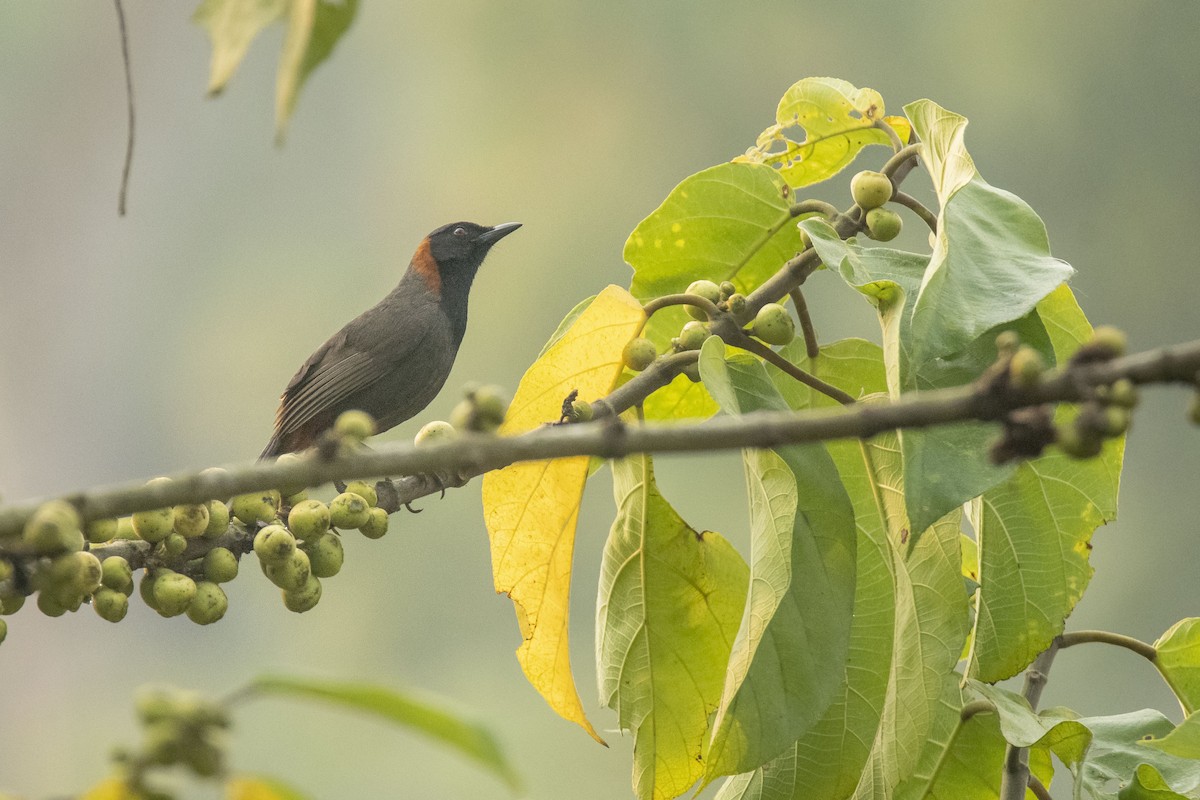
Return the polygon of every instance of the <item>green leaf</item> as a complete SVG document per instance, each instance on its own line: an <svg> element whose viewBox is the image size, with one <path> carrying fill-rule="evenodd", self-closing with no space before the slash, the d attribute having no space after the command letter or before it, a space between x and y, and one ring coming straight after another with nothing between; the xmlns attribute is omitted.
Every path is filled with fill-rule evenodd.
<svg viewBox="0 0 1200 800"><path fill-rule="evenodd" d="M987 184L978 174L963 142L967 119L924 99L904 107L923 143L922 150L941 205L935 247L913 307L914 361L921 362L958 352L986 332L1002 324L1026 316L1040 300L1074 273L1068 264L1051 256L1045 226L1035 212L1017 196Z"/></svg>
<svg viewBox="0 0 1200 800"><path fill-rule="evenodd" d="M750 594L731 657L726 687L714 723L705 774L710 777L753 769L783 752L822 717L832 703L844 673L854 599L856 538L852 505L827 450L819 444L743 452L750 505L752 553ZM758 360L740 356L726 361L716 357L720 345L705 345L700 368L704 379L729 414L788 408Z"/></svg>
<svg viewBox="0 0 1200 800"><path fill-rule="evenodd" d="M1018 747L1038 747L1049 748L1069 767L1074 769L1081 764L1092 742L1092 732L1074 713L1064 709L1050 709L1036 714L1023 696L1004 688L968 679L967 684L972 695L991 702L999 718L1000 729L1006 741Z"/></svg>
<svg viewBox="0 0 1200 800"><path fill-rule="evenodd" d="M624 246L624 258L635 271L630 291L641 301L683 291L696 279L733 282L739 292L748 293L802 249L799 232L792 223L790 189L772 168L757 164L733 163L719 165L688 177L673 190L660 207L639 223ZM703 386L681 376L650 396L644 406L647 419L674 419L712 416L718 408ZM680 307L668 307L652 315L644 334L663 351L689 318Z"/></svg>
<svg viewBox="0 0 1200 800"><path fill-rule="evenodd" d="M1081 783L1088 796L1100 800L1137 798L1200 797L1200 761L1190 758L1182 758L1144 745L1151 741L1164 739L1175 726L1157 710L1145 709L1125 714L1106 717L1082 718L1078 721L1093 733L1092 745L1076 778ZM1117 793L1111 788L1114 783L1121 789Z"/></svg>
<svg viewBox="0 0 1200 800"><path fill-rule="evenodd" d="M1108 441L1099 457L1081 462L1052 449L1039 458L1022 463L1009 479L989 490L971 505L972 522L980 548L980 589L969 675L988 682L1000 681L1024 669L1063 629L1064 623L1087 587L1093 570L1089 563L1091 535L1097 527L1115 518L1118 487L1124 448L1124 438ZM1065 363L1080 345L1091 337L1091 328L1065 284L1038 304L1038 313L1050 336L1056 363ZM1056 421L1067 422L1076 412L1065 406L1056 411Z"/></svg>
<svg viewBox="0 0 1200 800"><path fill-rule="evenodd" d="M249 685L256 693L320 699L348 708L366 712L384 720L396 723L443 743L479 764L499 777L515 790L520 788L520 781L512 767L504 756L494 735L489 729L448 708L444 700L407 691L402 692L370 684L329 681L280 676L261 676Z"/></svg>
<svg viewBox="0 0 1200 800"><path fill-rule="evenodd" d="M614 493L618 512L603 555L597 611L598 671L602 704L617 711L620 728L634 732L633 785L637 798L679 797L704 774L703 749L711 718L720 700L730 651L745 604L750 569L738 553L719 533L694 531L659 493L648 454L613 461Z"/></svg>
<svg viewBox="0 0 1200 800"><path fill-rule="evenodd" d="M276 142L282 143L300 90L313 70L331 54L337 42L352 23L358 7L358 0L292 0L276 83Z"/></svg>
<svg viewBox="0 0 1200 800"><path fill-rule="evenodd" d="M268 25L280 19L287 10L290 0L204 0L193 14L193 21L207 30L213 49L208 90L210 96L220 93L235 73L254 38Z"/></svg>
<svg viewBox="0 0 1200 800"><path fill-rule="evenodd" d="M907 141L910 131L908 120L900 117L885 118L883 97L876 91L868 88L859 89L846 81L834 78L817 77L802 79L789 88L778 105L775 123L759 136L755 147L739 160L773 166L793 188L798 188L829 179L851 163L867 145L893 145L886 131L875 127L876 120L892 125L901 141ZM802 128L806 136L799 140L789 135L795 127Z"/></svg>
<svg viewBox="0 0 1200 800"><path fill-rule="evenodd" d="M1169 754L1184 758L1200 760L1200 713L1192 713L1177 727L1165 736L1157 739L1143 741L1144 745L1155 748Z"/></svg>
<svg viewBox="0 0 1200 800"><path fill-rule="evenodd" d="M1200 618L1184 618L1165 632L1154 644L1156 655L1154 663L1176 696L1185 712L1190 715L1200 709Z"/></svg>

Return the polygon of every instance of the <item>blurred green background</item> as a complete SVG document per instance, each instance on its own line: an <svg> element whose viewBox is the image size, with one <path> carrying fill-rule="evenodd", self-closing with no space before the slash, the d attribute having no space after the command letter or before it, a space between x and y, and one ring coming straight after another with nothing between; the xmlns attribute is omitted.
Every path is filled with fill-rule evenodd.
<svg viewBox="0 0 1200 800"><path fill-rule="evenodd" d="M468 379L512 387L561 317L579 298L630 277L620 255L626 235L684 176L742 152L772 119L777 99L796 78L827 74L881 90L891 110L925 96L973 119L966 140L985 178L1026 198L1046 220L1055 252L1080 270L1073 285L1091 319L1125 327L1137 349L1188 339L1199 334L1192 225L1200 206L1200 54L1200 4L1180 2L1006 3L661 2L363 2L353 27L303 91L285 148L273 148L272 87L282 31L272 28L257 42L223 98L205 101L209 46L186 4L128 0L127 7L139 125L127 218L115 215L126 120L116 19L109 2L0 2L0 493L13 500L255 457L269 433L279 391L309 351L393 286L419 237L447 220L522 221L526 227L494 251L475 285L469 332L446 389L426 414L385 437L404 440L425 420L445 417ZM252 563L231 587L228 617L210 628L159 618L136 602L124 624L110 626L88 611L48 620L31 606L14 617L0 656L0 788L40 798L78 791L103 776L110 745L134 740L130 695L143 682L168 682L220 694L267 670L420 686L452 697L495 727L535 798L627 798L632 740L612 732L615 717L597 707L591 646L598 557L612 514L606 473L590 486L577 538L573 662L586 708L613 746L607 751L552 713L524 680L512 652L520 641L509 601L493 594L477 482L398 518L384 541L348 540L346 567L311 614L291 615ZM1152 640L1179 617L1200 614L1195 502L1200 433L1183 425L1184 392L1148 392L1130 440L1118 522L1096 533L1093 587L1069 625L1106 628ZM506 796L501 784L434 746L362 718L267 700L238 712L234 766L282 774L322 798ZM1178 709L1149 667L1129 654L1093 645L1060 655L1044 701L1098 714L1156 705L1178 719ZM737 455L661 461L663 488L692 524L745 541L745 506ZM859 297L823 273L813 280L809 302L824 337L879 334L871 313ZM877 166L885 152L875 148L861 162ZM844 205L842 188L823 196Z"/></svg>

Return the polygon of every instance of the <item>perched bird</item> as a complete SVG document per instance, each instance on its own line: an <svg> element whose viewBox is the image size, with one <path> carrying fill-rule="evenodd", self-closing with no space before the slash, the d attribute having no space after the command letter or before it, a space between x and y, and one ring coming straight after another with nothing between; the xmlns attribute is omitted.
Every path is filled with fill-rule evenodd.
<svg viewBox="0 0 1200 800"><path fill-rule="evenodd" d="M260 457L266 459L312 447L342 412L356 408L371 414L382 432L420 413L434 398L448 377L466 328L469 291L478 269L494 244L520 227L519 222L488 227L461 221L436 229L420 243L401 281L382 301L343 327L309 357L286 386L276 418L274 433Z"/></svg>

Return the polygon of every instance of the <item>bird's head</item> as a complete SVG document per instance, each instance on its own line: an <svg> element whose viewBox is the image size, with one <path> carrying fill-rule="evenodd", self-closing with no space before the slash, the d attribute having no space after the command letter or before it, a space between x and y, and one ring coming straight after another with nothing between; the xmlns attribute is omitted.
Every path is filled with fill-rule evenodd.
<svg viewBox="0 0 1200 800"><path fill-rule="evenodd" d="M467 290L478 269L492 246L501 239L521 227L520 223L506 223L492 227L464 221L452 223L436 229L423 240L412 260L412 268L418 272L431 290L440 295L444 288L452 286Z"/></svg>

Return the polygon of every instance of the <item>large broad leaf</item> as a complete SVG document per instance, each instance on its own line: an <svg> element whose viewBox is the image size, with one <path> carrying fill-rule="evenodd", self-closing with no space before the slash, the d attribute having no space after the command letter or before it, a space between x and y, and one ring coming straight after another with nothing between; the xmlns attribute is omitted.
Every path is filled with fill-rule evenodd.
<svg viewBox="0 0 1200 800"><path fill-rule="evenodd" d="M886 131L876 126L877 122L889 125L902 142L907 141L911 130L908 120L902 117L885 117L883 97L876 91L868 88L859 89L846 81L834 78L816 77L799 80L787 91L778 105L775 124L766 129L758 138L756 145L738 160L766 164L776 168L792 187L799 188L828 179L849 165L863 148L870 144L892 146L892 140ZM799 139L792 135L797 127L803 129L804 137Z"/></svg>
<svg viewBox="0 0 1200 800"><path fill-rule="evenodd" d="M257 693L317 699L366 713L415 731L446 745L492 772L514 789L519 788L520 782L512 767L504 756L494 735L488 728L451 710L446 702L436 698L369 684L307 679L279 676L261 676L249 685Z"/></svg>
<svg viewBox="0 0 1200 800"><path fill-rule="evenodd" d="M1013 330L1052 364L1054 357L1048 333L1035 311L990 330L949 356L918 360L912 322L914 301L930 260L927 256L880 247L864 248L853 242L842 242L830 226L819 219L802 222L823 261L874 305L880 313L889 390L894 399L903 393L967 384L983 373L996 359L995 337L1003 330ZM988 444L996 435L996 425L977 422L966 422L923 430L901 431L900 438L905 474L920 475L922 480L908 481L904 487L906 505L916 540L931 523L1011 475L1013 466L993 466L987 455Z"/></svg>
<svg viewBox="0 0 1200 800"><path fill-rule="evenodd" d="M485 520L489 532L496 590L512 598L524 641L516 653L527 678L560 715L583 726L594 738L600 739L585 716L570 669L567 641L570 580L577 515L590 461L584 456L550 461L518 463L484 476L482 491ZM645 321L641 305L622 288L611 286L599 294L566 331L524 374L500 432L506 435L526 432L559 418L564 397L576 389L582 399L592 400L608 394L622 371L621 351Z"/></svg>
<svg viewBox="0 0 1200 800"><path fill-rule="evenodd" d="M1155 664L1176 696L1185 712L1190 715L1200 709L1200 617L1182 619L1165 632L1154 644L1156 651Z"/></svg>
<svg viewBox="0 0 1200 800"><path fill-rule="evenodd" d="M624 258L635 271L631 291L640 301L683 291L695 280L732 281L739 292L748 293L803 248L798 231L792 221L789 187L772 168L763 165L732 163L719 165L690 176L672 190L667 199L635 228L625 245ZM644 410L648 419L671 419L712 416L717 407L703 387L682 377L649 397ZM663 350L689 318L681 308L673 307L656 312L644 332Z"/></svg>
<svg viewBox="0 0 1200 800"><path fill-rule="evenodd" d="M1164 740L1175 729L1173 723L1158 711L1146 709L1130 713L1107 717L1080 718L1079 722L1091 731L1094 739L1076 776L1088 796L1097 800L1152 798L1200 798L1200 760L1180 757L1146 745L1154 740Z"/></svg>
<svg viewBox="0 0 1200 800"><path fill-rule="evenodd" d="M1195 759L1200 760L1200 713L1192 713L1179 726L1165 736L1149 740L1144 740L1142 744L1182 758Z"/></svg>
<svg viewBox="0 0 1200 800"><path fill-rule="evenodd" d="M737 551L718 533L692 530L661 495L654 479L650 455L637 455L612 463L617 514L603 557L597 609L597 647L601 702L617 711L620 727L634 732L633 786L638 798L672 798L683 794L704 772L703 748L710 720L720 700L727 663L745 603L750 571Z"/></svg>
<svg viewBox="0 0 1200 800"><path fill-rule="evenodd" d="M1091 535L1096 528L1114 518L1124 446L1124 438L1109 441L1098 458L1080 461L1053 449L1036 459L1022 463L1011 477L972 503L972 522L980 548L980 587L969 675L991 683L1012 676L1024 668L1063 630L1064 622L1088 585L1092 572L1089 562ZM1080 345L1091 337L1091 328L1065 284L1040 303L1037 310L1048 331L1057 363L1065 363ZM1059 422L1067 422L1075 412L1062 406L1055 414Z"/></svg>
<svg viewBox="0 0 1200 800"><path fill-rule="evenodd" d="M330 55L335 45L351 24L357 12L359 0L204 0L194 14L193 20L206 29L212 42L213 54L208 90L210 94L218 94L233 76L253 40L267 25L283 19L286 29L276 81L276 118L277 140L282 141L299 92L312 70Z"/></svg>
<svg viewBox="0 0 1200 800"><path fill-rule="evenodd" d="M904 107L922 141L922 155L928 166L941 207L934 251L913 307L914 360L921 362L956 353L987 331L1028 314L1040 300L1074 273L1068 264L1051 256L1045 226L1035 212L1017 196L987 184L978 174L963 142L967 119L946 110L931 101L921 100Z"/></svg>
<svg viewBox="0 0 1200 800"><path fill-rule="evenodd" d="M744 460L750 506L752 551L750 593L732 654L721 705L714 722L706 769L709 778L755 768L783 752L823 716L835 699L844 672L854 600L856 535L852 505L827 449L818 444L744 452ZM788 408L759 361L741 355L725 361L721 342L710 340L702 351L700 372L724 410L732 414Z"/></svg>

